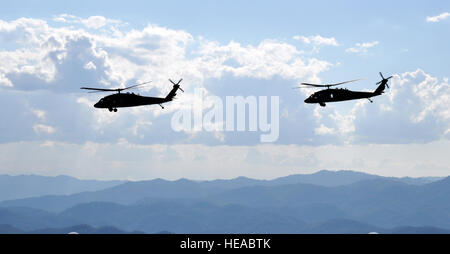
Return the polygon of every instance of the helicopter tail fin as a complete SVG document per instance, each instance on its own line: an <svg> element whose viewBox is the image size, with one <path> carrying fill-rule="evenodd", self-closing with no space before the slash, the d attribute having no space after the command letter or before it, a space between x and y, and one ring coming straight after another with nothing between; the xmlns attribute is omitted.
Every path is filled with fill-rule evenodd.
<svg viewBox="0 0 450 254"><path fill-rule="evenodd" d="M384 91L386 87L389 88L389 87L388 83L389 79L393 78L393 76L391 76L387 78L384 77L381 72L379 72L380 76L381 76L382 80L375 84L379 84L379 85L375 91L374 90L374 95L381 95Z"/></svg>
<svg viewBox="0 0 450 254"><path fill-rule="evenodd" d="M173 84L173 88L172 89L169 93L165 98L167 101L171 101L175 98L177 90L179 89L180 90L183 92L184 92L182 88L181 90L179 83L183 80L181 79L176 83L174 83L170 78L169 81Z"/></svg>
<svg viewBox="0 0 450 254"><path fill-rule="evenodd" d="M386 87L386 84L382 82L373 93L375 94L373 95L381 95L384 91Z"/></svg>

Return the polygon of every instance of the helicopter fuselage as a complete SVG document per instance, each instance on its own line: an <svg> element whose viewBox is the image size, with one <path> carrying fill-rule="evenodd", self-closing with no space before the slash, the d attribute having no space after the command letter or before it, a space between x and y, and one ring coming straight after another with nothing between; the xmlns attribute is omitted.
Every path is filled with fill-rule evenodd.
<svg viewBox="0 0 450 254"><path fill-rule="evenodd" d="M376 94L373 92L369 92L353 91L345 89L326 89L317 92L313 94L304 101L306 103L318 103L333 102L351 100L357 99L370 98L374 96L380 95L381 94Z"/></svg>
<svg viewBox="0 0 450 254"><path fill-rule="evenodd" d="M137 94L131 93L117 93L106 96L98 101L94 106L96 108L105 108L112 109L122 107L130 107L141 106L146 105L159 104L171 101L171 99L166 98L142 96Z"/></svg>
<svg viewBox="0 0 450 254"><path fill-rule="evenodd" d="M387 84L387 80L381 82L381 83L374 92L353 91L346 89L332 89L328 88L314 93L310 96L303 102L308 103L317 103L322 107L326 106L326 102L334 102L351 100L360 99L367 99L371 102L370 98L372 97L381 95L384 91Z"/></svg>

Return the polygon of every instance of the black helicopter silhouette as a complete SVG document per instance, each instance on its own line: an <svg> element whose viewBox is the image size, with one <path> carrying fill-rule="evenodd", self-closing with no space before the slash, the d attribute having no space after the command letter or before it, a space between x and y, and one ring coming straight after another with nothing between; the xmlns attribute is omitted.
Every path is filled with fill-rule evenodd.
<svg viewBox="0 0 450 254"><path fill-rule="evenodd" d="M92 90L96 92L117 92L117 93L106 96L98 101L94 106L96 108L107 108L111 112L117 112L117 108L122 107L131 107L156 104L160 105L163 110L165 108L160 104L172 101L175 97L178 89L184 92L184 90L180 88L181 79L176 83L169 79L169 81L173 84L173 88L166 97L149 97L127 92L128 93L121 93L121 91L137 87L151 82L146 82L128 87L124 88L110 89L99 88L81 87L81 89Z"/></svg>
<svg viewBox="0 0 450 254"><path fill-rule="evenodd" d="M330 89L330 87L344 84L357 81L361 79L359 79L333 84L327 84L323 85L317 84L301 83L302 87L297 87L295 88L318 87L326 87L328 88L314 93L304 100L305 103L318 103L320 106L325 107L327 102L336 102L349 100L360 99L368 99L371 103L373 102L370 98L381 95L384 91L386 86L389 88L388 84L388 80L394 76L391 76L385 79L380 71L380 75L382 79L381 81L376 83L376 85L379 85L374 92L352 91L347 89Z"/></svg>

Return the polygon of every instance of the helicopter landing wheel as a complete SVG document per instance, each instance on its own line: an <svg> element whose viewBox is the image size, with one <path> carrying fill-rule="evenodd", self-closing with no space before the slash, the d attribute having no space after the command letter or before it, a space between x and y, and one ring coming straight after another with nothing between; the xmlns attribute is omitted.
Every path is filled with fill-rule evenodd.
<svg viewBox="0 0 450 254"><path fill-rule="evenodd" d="M116 112L117 112L117 108L114 108L113 111Z"/></svg>
<svg viewBox="0 0 450 254"><path fill-rule="evenodd" d="M112 108L108 108L108 109L111 113L113 110Z"/></svg>

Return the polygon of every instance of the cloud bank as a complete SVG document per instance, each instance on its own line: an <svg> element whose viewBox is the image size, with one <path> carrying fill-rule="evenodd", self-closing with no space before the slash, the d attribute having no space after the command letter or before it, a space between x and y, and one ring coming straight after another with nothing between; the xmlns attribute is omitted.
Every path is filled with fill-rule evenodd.
<svg viewBox="0 0 450 254"><path fill-rule="evenodd" d="M402 159L427 152L419 148L410 150L408 145L429 144L428 151L435 151L447 145L450 137L450 90L447 78L435 77L420 68L395 74L385 94L374 99L374 103L364 100L330 104L324 107L303 104L304 98L315 90L291 90L300 82L322 82L321 75L337 66L332 61L304 54L303 46L331 46L339 50L337 39L319 36L294 36L303 43L297 46L279 39L267 38L254 45L244 45L236 41L222 43L193 35L188 32L149 24L141 29L133 29L125 22L98 16L84 18L63 14L50 20L25 18L9 21L0 20L0 88L1 114L6 120L0 126L1 162L5 172L25 170L32 165L40 165L38 171L43 174L54 174L65 168L77 176L87 177L94 167L99 170L94 177L110 174L119 177L155 177L168 169L168 165L188 164L193 176L228 177L239 175L275 177L273 172L294 173L296 169L311 170L327 168L362 169L382 174L388 171L375 171L384 168L414 174L414 165L421 164L433 169L434 174L448 170L448 162L439 158L439 163L424 159L408 163L380 151L390 146L392 154L402 154ZM201 99L193 92L197 89L203 91L205 96L280 96L280 137L273 145L261 146L258 132L174 132L170 125L172 114ZM116 113L95 109L92 105L103 95L82 93L79 88L85 86L111 88L128 86L139 82L152 80L151 85L136 92L152 96L163 96L172 88L167 78L184 78L182 86L186 92L162 109L156 106L121 109ZM365 53L380 42L356 43L356 47L346 49L350 53ZM179 169L166 175L176 179L186 173ZM204 101L202 110L206 111L212 108L211 101ZM374 79L365 87L370 91L376 88ZM234 172L226 173L226 168L239 164ZM218 165L224 165L222 171L208 171ZM86 163L77 162L72 158L85 158ZM125 173L124 168L135 168L135 172ZM27 154L27 159L21 162L22 154ZM329 155L338 153L342 158Z"/></svg>

